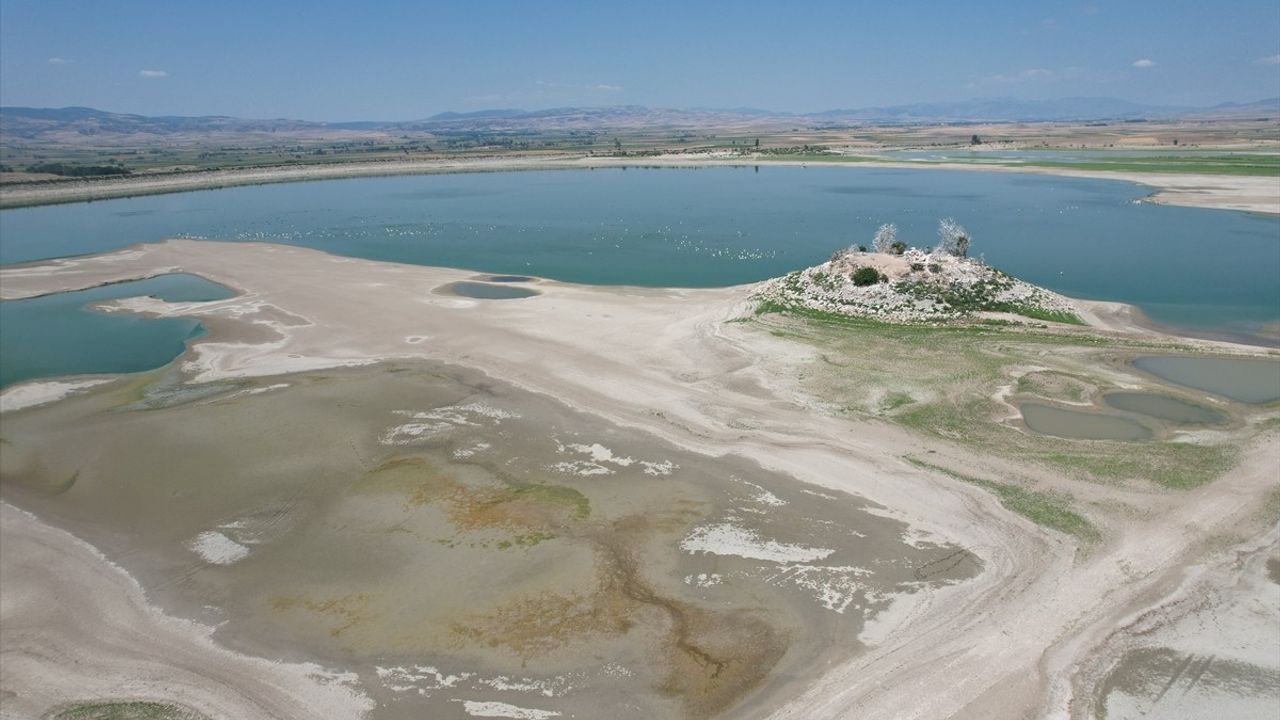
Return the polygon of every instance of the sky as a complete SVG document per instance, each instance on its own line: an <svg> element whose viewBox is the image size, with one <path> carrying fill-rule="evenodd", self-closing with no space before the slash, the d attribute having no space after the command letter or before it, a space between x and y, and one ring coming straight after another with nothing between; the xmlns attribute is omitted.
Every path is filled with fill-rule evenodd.
<svg viewBox="0 0 1280 720"><path fill-rule="evenodd" d="M794 112L993 97L1044 99L1090 96L1161 105L1203 106L1280 96L1280 3L1275 0L1144 0L1065 2L882 0L878 2L660 2L562 1L350 2L272 0L199 2L1 0L0 5L0 104L44 107L82 106L149 115L223 115L332 121L420 119L444 111L637 104L655 107L757 108Z"/></svg>

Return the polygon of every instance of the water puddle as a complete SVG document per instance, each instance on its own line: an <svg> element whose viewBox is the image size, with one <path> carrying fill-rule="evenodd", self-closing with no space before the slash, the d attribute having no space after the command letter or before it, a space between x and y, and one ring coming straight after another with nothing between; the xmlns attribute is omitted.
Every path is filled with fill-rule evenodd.
<svg viewBox="0 0 1280 720"><path fill-rule="evenodd" d="M1100 413L1068 409L1028 402L1020 406L1023 419L1029 429L1040 434L1072 439L1105 440L1118 440L1127 441L1149 439L1153 433L1145 426L1128 418Z"/></svg>
<svg viewBox="0 0 1280 720"><path fill-rule="evenodd" d="M1204 391L1249 404L1266 404L1280 400L1280 361L1258 358L1235 358L1179 356L1144 356L1133 361L1135 367L1177 385Z"/></svg>
<svg viewBox="0 0 1280 720"><path fill-rule="evenodd" d="M1104 399L1105 403L1113 408L1179 424L1196 425L1217 425L1226 421L1226 415L1205 407L1169 396L1140 392L1117 392L1107 394Z"/></svg>
<svg viewBox="0 0 1280 720"><path fill-rule="evenodd" d="M521 287L469 281L460 281L444 285L437 289L440 293L479 299L512 299L532 297L541 294L537 291Z"/></svg>

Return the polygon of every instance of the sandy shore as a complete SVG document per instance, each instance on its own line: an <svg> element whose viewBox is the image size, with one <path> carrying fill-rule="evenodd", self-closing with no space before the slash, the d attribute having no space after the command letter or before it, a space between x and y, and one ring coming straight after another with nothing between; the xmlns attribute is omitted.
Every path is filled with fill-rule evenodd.
<svg viewBox="0 0 1280 720"><path fill-rule="evenodd" d="M1171 173L1118 172L1059 168L992 166L963 163L930 163L879 161L839 162L811 162L762 157L732 157L697 155L677 155L626 158L569 156L503 157L439 161L410 161L273 167L130 177L0 186L0 209L260 184L375 176L632 166L688 167L769 165L860 168L872 167L1026 173L1125 181L1152 187L1156 192L1145 200L1161 204L1246 211L1280 216L1280 178L1268 177Z"/></svg>
<svg viewBox="0 0 1280 720"><path fill-rule="evenodd" d="M987 568L978 578L891 608L865 634L871 650L828 669L774 718L1085 717L1089 709L1071 679L1090 665L1092 652L1116 632L1119 622L1175 591L1188 566L1227 562L1205 549L1211 538L1231 537L1256 523L1256 510L1272 487L1280 440L1274 436L1247 449L1241 467L1207 486L1174 497L1098 488L1098 503L1121 496L1146 508L1141 516L1115 522L1106 545L1077 560L1073 541L1005 511L991 495L906 464L901 456L921 451L922 439L890 424L849 421L813 412L785 377L810 356L799 346L724 320L744 313L749 287L700 290L590 287L538 280L539 297L490 303L433 292L471 273L337 257L301 247L175 240L105 255L0 269L0 285L9 299L183 270L238 289L242 295L218 302L170 304L144 297L115 303L122 311L199 317L212 331L181 360L182 371L196 382L365 363L391 358L425 357L479 369L498 379L556 398L622 426L643 429L684 448L713 455L739 454L806 483L845 490L886 506L921 532L938 535L979 555ZM1126 330L1122 315L1111 312L1108 321L1116 331ZM947 451L966 462L963 447Z"/></svg>

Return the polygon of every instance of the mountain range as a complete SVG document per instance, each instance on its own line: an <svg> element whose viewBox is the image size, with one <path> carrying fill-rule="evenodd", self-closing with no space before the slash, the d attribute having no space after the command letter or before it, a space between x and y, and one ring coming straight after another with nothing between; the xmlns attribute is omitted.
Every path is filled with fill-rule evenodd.
<svg viewBox="0 0 1280 720"><path fill-rule="evenodd" d="M1118 121L1192 119L1280 119L1280 97L1245 103L1226 103L1210 107L1152 106L1111 98L1077 97L1054 100L1026 100L994 98L795 113L746 108L721 109L707 108L673 109L631 105L604 107L568 107L529 111L520 109L493 109L470 112L444 112L421 120L325 122L285 119L245 119L226 116L149 116L109 112L83 107L54 108L0 107L0 139L34 139L62 134L107 135L205 133L325 133L340 131L426 132L431 133L483 132L589 131L634 128L690 129L739 125L771 125L817 128L854 124L922 124L988 122Z"/></svg>

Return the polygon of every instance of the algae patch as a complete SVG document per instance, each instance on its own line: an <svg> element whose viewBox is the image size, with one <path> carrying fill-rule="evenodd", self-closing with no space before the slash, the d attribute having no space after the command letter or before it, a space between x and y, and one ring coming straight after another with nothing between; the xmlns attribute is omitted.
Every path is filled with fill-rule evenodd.
<svg viewBox="0 0 1280 720"><path fill-rule="evenodd" d="M172 704L148 701L109 701L105 702L88 702L74 705L51 713L46 716L47 720L209 720L204 714Z"/></svg>

